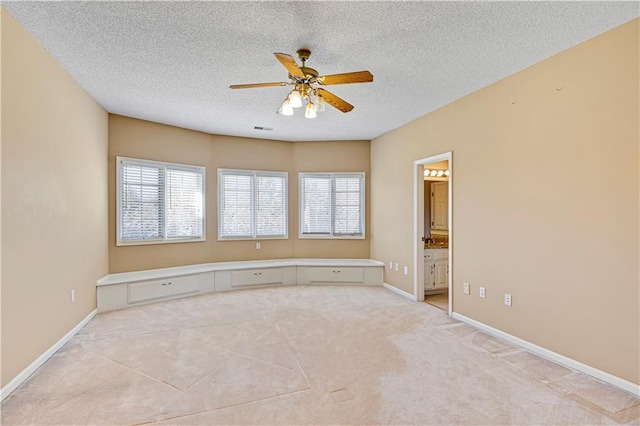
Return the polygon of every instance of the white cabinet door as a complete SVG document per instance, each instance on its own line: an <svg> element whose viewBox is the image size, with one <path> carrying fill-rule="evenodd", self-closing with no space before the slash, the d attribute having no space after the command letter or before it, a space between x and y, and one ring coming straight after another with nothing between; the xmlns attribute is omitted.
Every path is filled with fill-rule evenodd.
<svg viewBox="0 0 640 426"><path fill-rule="evenodd" d="M364 273L363 268L351 267L336 268L334 267L312 267L309 274L311 283L331 283L335 282L350 283L364 283Z"/></svg>
<svg viewBox="0 0 640 426"><path fill-rule="evenodd" d="M435 281L434 285L436 289L448 288L448 260L439 260L435 262Z"/></svg>
<svg viewBox="0 0 640 426"><path fill-rule="evenodd" d="M434 289L435 281L435 270L434 263L425 263L425 291L429 291Z"/></svg>
<svg viewBox="0 0 640 426"><path fill-rule="evenodd" d="M431 194L432 198L431 207L431 228L438 230L448 230L448 182L433 182L431 185Z"/></svg>
<svg viewBox="0 0 640 426"><path fill-rule="evenodd" d="M429 291L434 289L435 277L434 265L435 251L433 250L425 250L424 259L424 285L425 291Z"/></svg>
<svg viewBox="0 0 640 426"><path fill-rule="evenodd" d="M383 284L383 270L382 266L370 267L333 267L297 266L297 284L305 285L314 284L340 284L359 285L378 286Z"/></svg>
<svg viewBox="0 0 640 426"><path fill-rule="evenodd" d="M198 275L192 275L190 276L176 277L172 279L159 280L128 284L128 303L131 304L167 298L171 298L180 295L194 294L199 292L200 285Z"/></svg>
<svg viewBox="0 0 640 426"><path fill-rule="evenodd" d="M283 281L283 272L282 268L267 268L263 269L256 269L232 271L231 287L236 288L275 284L281 284Z"/></svg>

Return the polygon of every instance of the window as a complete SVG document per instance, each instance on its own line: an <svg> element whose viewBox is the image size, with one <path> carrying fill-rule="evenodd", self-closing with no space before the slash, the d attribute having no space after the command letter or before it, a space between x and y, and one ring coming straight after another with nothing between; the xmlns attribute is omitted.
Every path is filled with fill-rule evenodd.
<svg viewBox="0 0 640 426"><path fill-rule="evenodd" d="M253 239L288 238L287 193L288 174L284 172L274 172L243 170L218 169L218 240L235 239Z"/></svg>
<svg viewBox="0 0 640 426"><path fill-rule="evenodd" d="M165 243L172 242L205 241L205 217L204 210L206 169L202 167L120 157L117 157L117 245Z"/></svg>
<svg viewBox="0 0 640 426"><path fill-rule="evenodd" d="M365 173L301 173L299 177L300 197L300 238L358 238L363 239L365 235L364 210Z"/></svg>

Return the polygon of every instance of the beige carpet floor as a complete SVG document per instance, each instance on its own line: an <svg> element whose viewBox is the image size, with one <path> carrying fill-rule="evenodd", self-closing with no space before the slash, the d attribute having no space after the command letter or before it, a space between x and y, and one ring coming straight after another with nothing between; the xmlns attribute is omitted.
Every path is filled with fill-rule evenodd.
<svg viewBox="0 0 640 426"><path fill-rule="evenodd" d="M205 295L98 315L29 379L2 403L1 424L198 424L202 425L227 424L464 424L468 425L529 424L640 424L640 400L620 390L539 357L449 318L440 310L424 303L414 303L383 288L294 286Z"/></svg>

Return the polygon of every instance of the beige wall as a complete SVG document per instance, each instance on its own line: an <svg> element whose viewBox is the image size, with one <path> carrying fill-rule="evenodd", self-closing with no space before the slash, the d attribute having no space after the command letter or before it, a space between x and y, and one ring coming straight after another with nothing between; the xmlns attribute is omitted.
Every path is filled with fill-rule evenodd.
<svg viewBox="0 0 640 426"><path fill-rule="evenodd" d="M640 383L639 188L639 20L635 20L511 76L372 141L372 231L371 254L374 259L412 265L412 234L413 160L453 150L453 311L635 383ZM385 281L412 294L412 277L386 271ZM513 307L504 307L502 299L505 292L512 293ZM470 282L473 295L462 295L462 282ZM477 297L479 285L487 288L487 299Z"/></svg>
<svg viewBox="0 0 640 426"><path fill-rule="evenodd" d="M370 141L351 141L349 142L306 142L293 144L294 152L294 182L296 189L295 202L290 204L290 212L295 215L295 226L293 233L295 240L293 257L304 258L308 257L349 258L369 258L370 212L371 187L370 178ZM336 241L313 239L297 239L298 231L297 227L298 219L298 201L297 193L298 189L297 172L321 172L324 171L346 172L353 171L365 172L366 189L365 193L366 215L365 220L366 240L340 240Z"/></svg>
<svg viewBox="0 0 640 426"><path fill-rule="evenodd" d="M107 172L106 168L108 115L6 11L2 8L2 154L1 165L2 199L1 226L2 232L2 387L95 309L95 281L107 272ZM76 292L76 302L70 302L70 292L74 288Z"/></svg>
<svg viewBox="0 0 640 426"><path fill-rule="evenodd" d="M330 257L369 258L369 240L349 241L341 240L327 241L298 239L298 180L297 173L307 171L364 171L368 174L370 167L370 141L311 142L295 143L213 135L116 115L109 115L109 268L111 273L209 262L300 257ZM205 242L116 247L115 189L116 155L205 166L207 170L207 183L206 216L207 238ZM261 250L255 250L255 241L217 241L217 168L231 168L284 171L289 172L289 238L285 240L261 240Z"/></svg>

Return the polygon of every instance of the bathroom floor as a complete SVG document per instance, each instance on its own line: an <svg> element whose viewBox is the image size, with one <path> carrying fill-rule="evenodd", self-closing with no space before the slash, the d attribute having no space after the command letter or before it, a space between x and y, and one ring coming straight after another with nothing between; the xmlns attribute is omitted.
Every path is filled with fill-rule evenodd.
<svg viewBox="0 0 640 426"><path fill-rule="evenodd" d="M448 312L448 291L443 293L430 295L426 295L424 302L443 310Z"/></svg>

